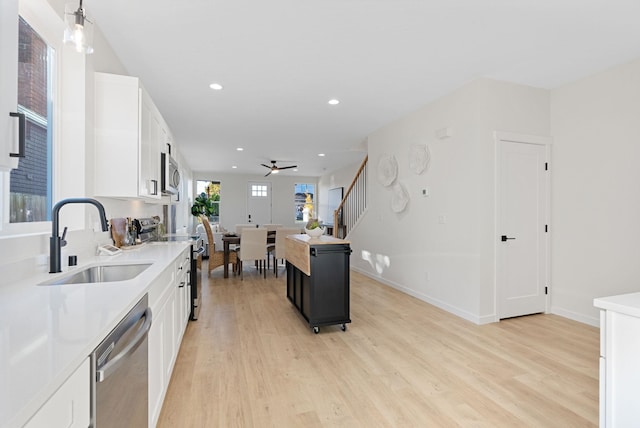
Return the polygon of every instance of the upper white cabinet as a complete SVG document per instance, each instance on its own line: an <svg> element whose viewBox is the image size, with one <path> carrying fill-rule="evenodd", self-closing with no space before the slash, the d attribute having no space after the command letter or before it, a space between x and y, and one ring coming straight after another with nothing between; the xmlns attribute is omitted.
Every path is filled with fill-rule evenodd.
<svg viewBox="0 0 640 428"><path fill-rule="evenodd" d="M104 73L95 73L95 196L126 198L139 198L152 201L161 199L160 182L160 152L164 150L163 139L162 118L138 78Z"/></svg>
<svg viewBox="0 0 640 428"><path fill-rule="evenodd" d="M0 171L6 171L17 167L18 157L11 157L11 153L18 153L17 135L19 127L19 118L11 116L11 112L16 114L18 102L17 94L18 74L18 0L1 0L0 5L0 123Z"/></svg>

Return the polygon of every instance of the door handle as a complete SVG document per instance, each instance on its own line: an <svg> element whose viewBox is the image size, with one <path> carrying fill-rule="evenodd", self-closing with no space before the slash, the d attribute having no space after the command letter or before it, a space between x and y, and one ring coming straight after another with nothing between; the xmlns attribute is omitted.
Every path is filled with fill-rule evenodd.
<svg viewBox="0 0 640 428"><path fill-rule="evenodd" d="M19 136L18 153L9 153L10 157L16 157L23 158L25 157L26 135L25 131L26 127L26 117L24 113L12 112L8 113L12 117L17 117L19 120Z"/></svg>
<svg viewBox="0 0 640 428"><path fill-rule="evenodd" d="M517 238L513 237L507 237L506 235L502 235L501 237L501 241L504 242L506 242L508 240L514 240Z"/></svg>

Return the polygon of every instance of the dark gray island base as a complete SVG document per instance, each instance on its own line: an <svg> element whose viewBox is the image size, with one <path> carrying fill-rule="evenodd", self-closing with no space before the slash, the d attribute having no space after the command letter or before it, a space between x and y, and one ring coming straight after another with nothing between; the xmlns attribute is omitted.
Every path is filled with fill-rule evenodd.
<svg viewBox="0 0 640 428"><path fill-rule="evenodd" d="M306 235L292 235L287 238L286 247L287 297L306 320L315 333L319 333L320 326L324 326L340 324L343 331L346 331L346 323L350 323L350 271L349 262L351 251L349 242L324 235L318 238L311 238Z"/></svg>

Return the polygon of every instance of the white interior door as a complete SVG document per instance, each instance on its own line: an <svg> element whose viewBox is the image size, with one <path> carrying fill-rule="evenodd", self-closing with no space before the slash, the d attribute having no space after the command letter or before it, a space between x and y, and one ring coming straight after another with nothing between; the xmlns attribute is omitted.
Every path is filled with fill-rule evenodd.
<svg viewBox="0 0 640 428"><path fill-rule="evenodd" d="M247 222L259 225L272 223L272 209L271 182L248 182L247 195Z"/></svg>
<svg viewBox="0 0 640 428"><path fill-rule="evenodd" d="M498 140L498 213L497 286L497 311L499 319L542 312L546 310L546 290L548 278L548 182L547 159L548 145L527 142Z"/></svg>

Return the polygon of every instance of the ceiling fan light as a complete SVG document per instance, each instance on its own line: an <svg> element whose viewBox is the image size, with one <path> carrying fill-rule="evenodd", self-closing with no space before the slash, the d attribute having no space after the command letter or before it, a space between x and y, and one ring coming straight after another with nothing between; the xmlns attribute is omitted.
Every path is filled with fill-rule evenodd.
<svg viewBox="0 0 640 428"><path fill-rule="evenodd" d="M274 175L275 174L279 173L279 170L278 169L274 169L271 171Z"/></svg>

